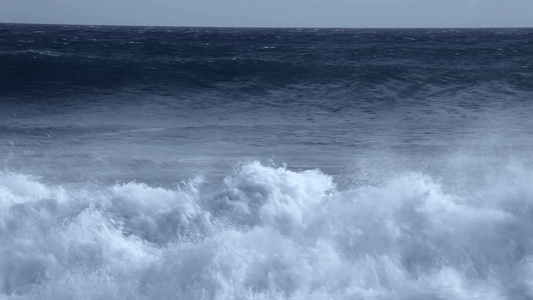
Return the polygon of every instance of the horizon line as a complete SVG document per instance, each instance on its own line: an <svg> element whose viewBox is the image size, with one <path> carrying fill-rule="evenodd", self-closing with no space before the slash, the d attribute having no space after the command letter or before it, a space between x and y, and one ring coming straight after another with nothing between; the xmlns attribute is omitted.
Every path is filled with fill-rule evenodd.
<svg viewBox="0 0 533 300"><path fill-rule="evenodd" d="M332 27L320 27L298 26L220 26L198 25L143 25L121 24L93 24L71 23L43 23L35 22L37 23L27 22L0 22L0 25L36 25L59 26L84 26L91 27L89 26L106 27L153 27L170 28L168 27L177 28L199 28L222 29L364 29L368 30L377 29L533 29L533 26L509 26L499 27L495 26L467 27L441 27L437 26L431 27L350 27L346 26Z"/></svg>

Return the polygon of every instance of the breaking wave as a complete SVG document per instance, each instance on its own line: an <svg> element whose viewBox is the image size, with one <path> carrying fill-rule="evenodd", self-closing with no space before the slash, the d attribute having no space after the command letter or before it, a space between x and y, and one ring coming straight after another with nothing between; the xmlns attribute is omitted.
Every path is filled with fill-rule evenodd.
<svg viewBox="0 0 533 300"><path fill-rule="evenodd" d="M458 195L443 187L438 180L421 173L406 173L379 184L338 189L332 177L317 170L296 171L253 163L241 165L221 182L208 182L199 177L181 184L174 189L166 189L133 182L109 187L74 188L46 185L31 176L0 172L0 299L530 299L533 295L533 239L530 233L533 223L533 172L524 167L510 168L483 188Z"/></svg>

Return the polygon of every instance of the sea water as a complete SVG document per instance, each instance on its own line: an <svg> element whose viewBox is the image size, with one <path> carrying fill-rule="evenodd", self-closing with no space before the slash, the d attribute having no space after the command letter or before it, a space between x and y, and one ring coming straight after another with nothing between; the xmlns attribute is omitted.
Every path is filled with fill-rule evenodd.
<svg viewBox="0 0 533 300"><path fill-rule="evenodd" d="M533 299L533 29L437 29L433 30L309 29L248 29L14 25L0 25L0 299L496 299Z"/></svg>

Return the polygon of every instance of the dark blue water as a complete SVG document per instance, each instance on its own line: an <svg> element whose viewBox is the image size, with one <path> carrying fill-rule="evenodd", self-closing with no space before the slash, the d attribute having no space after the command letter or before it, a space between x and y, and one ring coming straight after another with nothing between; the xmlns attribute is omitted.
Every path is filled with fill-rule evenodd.
<svg viewBox="0 0 533 300"><path fill-rule="evenodd" d="M0 24L0 239L0 299L529 299L533 298L533 240L530 236L533 207L533 29L385 29L244 29L18 25Z"/></svg>

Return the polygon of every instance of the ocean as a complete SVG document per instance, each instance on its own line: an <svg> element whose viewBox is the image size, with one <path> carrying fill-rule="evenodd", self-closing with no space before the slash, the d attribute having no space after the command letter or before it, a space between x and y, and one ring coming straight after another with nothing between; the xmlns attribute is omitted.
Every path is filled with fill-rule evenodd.
<svg viewBox="0 0 533 300"><path fill-rule="evenodd" d="M0 299L256 299L324 300L329 299L444 299L533 299L533 29L296 29L75 26L0 24Z"/></svg>

